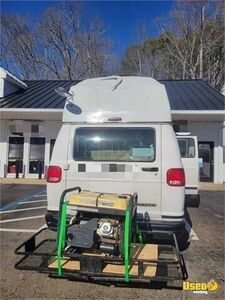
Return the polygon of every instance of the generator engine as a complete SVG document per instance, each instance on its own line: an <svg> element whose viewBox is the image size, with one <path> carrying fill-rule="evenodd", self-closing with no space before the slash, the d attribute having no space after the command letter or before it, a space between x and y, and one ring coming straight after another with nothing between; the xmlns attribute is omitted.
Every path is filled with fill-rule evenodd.
<svg viewBox="0 0 225 300"><path fill-rule="evenodd" d="M106 253L114 255L120 255L122 251L122 241L123 221L122 219L109 217L110 218L92 218L89 220L83 220L80 215L78 218L79 221L69 226L67 230L67 244L73 247L84 249L93 249L100 250L100 252Z"/></svg>

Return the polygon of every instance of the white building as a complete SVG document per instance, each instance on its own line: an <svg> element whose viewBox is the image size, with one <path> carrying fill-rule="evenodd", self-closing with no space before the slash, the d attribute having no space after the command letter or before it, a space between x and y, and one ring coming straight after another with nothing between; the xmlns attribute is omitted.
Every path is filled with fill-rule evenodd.
<svg viewBox="0 0 225 300"><path fill-rule="evenodd" d="M15 177L16 165L19 165L19 177L38 177L40 172L45 177L46 168L49 164L51 154L57 134L61 125L61 120L65 99L55 92L56 88L61 86L68 89L79 81L69 81L59 80L55 81L41 80L28 80L22 81L1 67L0 72L0 127L1 131L0 142L0 177ZM224 96L202 80L161 80L165 86L169 97L174 125L175 131L190 131L192 135L197 135L199 143L199 156L203 158L203 168L201 174L201 181L212 181L216 183L221 183L225 181L225 153L224 149L225 141L225 107Z"/></svg>

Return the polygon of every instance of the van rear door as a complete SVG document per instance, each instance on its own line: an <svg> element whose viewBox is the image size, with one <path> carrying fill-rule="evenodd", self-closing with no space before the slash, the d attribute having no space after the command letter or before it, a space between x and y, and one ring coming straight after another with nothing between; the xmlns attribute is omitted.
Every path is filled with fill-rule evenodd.
<svg viewBox="0 0 225 300"><path fill-rule="evenodd" d="M138 195L138 212L143 214L148 213L150 217L157 218L161 216L161 125L131 124L103 124L98 126L90 125L72 125L68 159L68 169L66 172L66 182L67 188L74 186L79 186L84 189L102 192L127 193L131 194L137 191Z"/></svg>
<svg viewBox="0 0 225 300"><path fill-rule="evenodd" d="M185 173L185 182L186 180L185 189L185 194L188 195L194 195L198 194L199 171L198 160L198 152L197 137L195 136L184 136L180 135L182 136L177 136L179 146L181 155L181 158L183 165Z"/></svg>

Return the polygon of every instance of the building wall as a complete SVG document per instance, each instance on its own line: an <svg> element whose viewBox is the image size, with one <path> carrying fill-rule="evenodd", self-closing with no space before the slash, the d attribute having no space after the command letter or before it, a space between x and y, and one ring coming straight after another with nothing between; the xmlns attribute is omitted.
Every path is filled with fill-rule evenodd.
<svg viewBox="0 0 225 300"><path fill-rule="evenodd" d="M225 182L225 122L223 122L223 125L220 131L220 135L222 136L223 145L222 143L223 149L223 171L222 169L223 175L223 182Z"/></svg>
<svg viewBox="0 0 225 300"><path fill-rule="evenodd" d="M5 177L6 173L6 163L8 159L8 142L7 135L8 127L7 129L8 123L8 122L4 120L0 120L0 178Z"/></svg>
<svg viewBox="0 0 225 300"><path fill-rule="evenodd" d="M190 131L192 135L197 135L199 141L210 141L214 142L214 183L220 183L225 182L225 153L224 149L225 137L225 122L194 122L188 121L188 131ZM27 177L37 177L37 174L29 174L29 165L30 143L30 137L45 137L45 166L48 166L50 158L50 140L56 138L61 125L61 121L45 121L41 122L41 132L37 133L31 133L31 126L32 122L28 121L24 121L22 125L20 124L22 132L23 130L24 142L24 146L23 163L25 167L24 172L22 176ZM9 137L13 136L10 132L9 128L13 128L12 127L13 122L9 120L0 120L0 150L0 176L1 178L6 176L7 172L8 159ZM8 174L8 176L16 176L13 174Z"/></svg>
<svg viewBox="0 0 225 300"><path fill-rule="evenodd" d="M223 157L225 136L224 129L225 122L194 122L188 121L188 131L190 131L192 135L197 135L198 139L198 141L209 141L214 142L214 183L223 183L225 180L225 163Z"/></svg>
<svg viewBox="0 0 225 300"><path fill-rule="evenodd" d="M3 97L4 95L4 79L0 77L0 97Z"/></svg>
<svg viewBox="0 0 225 300"><path fill-rule="evenodd" d="M58 133L61 126L61 121L47 121L39 122L41 129L39 133L31 133L31 124L37 124L37 122L24 121L22 125L20 125L23 130L24 143L23 160L23 166L24 164L23 173L19 176L24 177L37 177L37 174L29 174L29 166L30 144L30 137L45 137L45 157L44 166L48 166L50 158L50 139L56 139ZM18 135L11 135L10 129L14 123L9 120L1 120L0 123L1 132L0 139L0 150L1 148L0 157L0 177L7 177L5 176L11 177L15 177L15 174L9 174L7 175L8 157L9 141L9 137Z"/></svg>

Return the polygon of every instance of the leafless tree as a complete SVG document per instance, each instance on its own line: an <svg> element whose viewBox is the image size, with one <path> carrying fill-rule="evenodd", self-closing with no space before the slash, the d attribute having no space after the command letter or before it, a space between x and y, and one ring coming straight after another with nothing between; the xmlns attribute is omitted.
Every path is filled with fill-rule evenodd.
<svg viewBox="0 0 225 300"><path fill-rule="evenodd" d="M152 48L148 40L149 32L147 25L144 23L139 23L136 27L133 34L133 42L132 46L127 49L121 63L121 73L125 74L129 74L143 76L154 76L154 67L153 67L155 60L154 54L152 52Z"/></svg>
<svg viewBox="0 0 225 300"><path fill-rule="evenodd" d="M28 19L15 15L3 15L1 19L2 31L1 45L2 51L1 55L3 60L9 65L13 65L20 70L23 78L36 79L81 79L89 77L107 75L112 69L109 64L115 62L111 42L106 36L106 25L98 18L91 18L89 22L83 21L83 6L78 2L66 2L51 7L44 12L38 23L30 27Z"/></svg>
<svg viewBox="0 0 225 300"><path fill-rule="evenodd" d="M1 58L4 62L5 59L9 65L11 64L19 67L22 74L26 77L34 78L37 77L38 71L36 64L31 64L31 61L35 61L36 57L35 42L34 37L31 32L31 30L27 23L26 19L18 16L2 16L1 21L2 28L1 37Z"/></svg>
<svg viewBox="0 0 225 300"><path fill-rule="evenodd" d="M140 44L136 43L127 49L121 62L121 73L123 74L145 76L150 76L156 78L160 78L167 77L167 68L171 69L173 61L165 52L165 45L168 41L164 36L160 36L156 38L148 38Z"/></svg>
<svg viewBox="0 0 225 300"><path fill-rule="evenodd" d="M178 1L175 10L173 10L166 22L161 20L160 24L163 33L169 41L167 44L167 50L169 55L179 64L182 69L182 78L203 78L210 81L215 87L220 88L224 81L224 57L225 53L224 32L224 23L223 19L224 13L224 6L222 1L210 2L212 1L199 0L201 1ZM173 76L172 71L170 76Z"/></svg>
<svg viewBox="0 0 225 300"><path fill-rule="evenodd" d="M158 28L162 29L159 36L155 38L147 37L144 41L139 39L137 33L134 43L126 51L121 63L121 73L136 75L145 75L154 77L158 79L164 78L183 79L193 78L192 79L200 78L208 81L217 88L220 89L225 80L224 71L225 44L224 35L225 30L223 17L224 15L224 6L222 1L209 2L211 1L199 0L201 1L178 1L174 10L169 14L157 21Z"/></svg>

